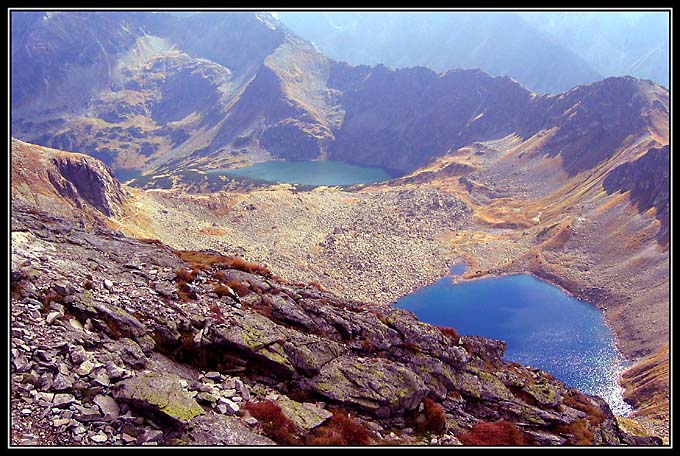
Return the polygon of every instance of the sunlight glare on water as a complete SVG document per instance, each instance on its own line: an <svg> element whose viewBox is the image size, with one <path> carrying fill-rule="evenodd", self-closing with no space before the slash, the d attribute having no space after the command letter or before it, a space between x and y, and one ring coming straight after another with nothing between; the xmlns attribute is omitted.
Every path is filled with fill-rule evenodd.
<svg viewBox="0 0 680 456"><path fill-rule="evenodd" d="M516 275L476 280L454 284L448 276L401 299L394 306L414 312L422 321L455 328L461 335L476 335L507 341L505 359L545 370L568 385L588 394L599 396L607 401L615 414L624 416L633 410L622 398L622 389L616 380L623 369L623 359L616 349L614 339L599 310L568 295L558 288L529 275ZM451 272L461 274L461 268Z"/></svg>

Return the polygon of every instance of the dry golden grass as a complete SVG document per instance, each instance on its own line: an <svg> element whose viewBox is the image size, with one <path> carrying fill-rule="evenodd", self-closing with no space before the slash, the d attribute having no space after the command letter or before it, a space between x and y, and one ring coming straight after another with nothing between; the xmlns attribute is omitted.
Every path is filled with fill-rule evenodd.
<svg viewBox="0 0 680 456"><path fill-rule="evenodd" d="M568 436L568 440L567 445L586 446L592 445L593 441L593 434L588 428L588 424L585 419L581 418L570 424L563 424L554 426L553 431Z"/></svg>
<svg viewBox="0 0 680 456"><path fill-rule="evenodd" d="M520 204L513 200L508 198L504 198L496 201L490 205L477 208L474 212L474 216L479 225L497 228L523 229L533 227L536 223L532 221L527 210Z"/></svg>
<svg viewBox="0 0 680 456"><path fill-rule="evenodd" d="M667 345L656 352L633 366L623 374L620 381L625 390L623 398L633 403L638 410L638 414L655 418L663 419L667 417L669 412L669 384L670 380L669 367L669 346Z"/></svg>
<svg viewBox="0 0 680 456"><path fill-rule="evenodd" d="M628 192L617 194L612 195L606 198L596 209L596 213L604 213L618 205L627 203L631 200L629 199L630 191Z"/></svg>
<svg viewBox="0 0 680 456"><path fill-rule="evenodd" d="M617 416L616 418L619 425L625 432L632 435L645 437L652 435L644 426L639 423L633 418L621 417Z"/></svg>

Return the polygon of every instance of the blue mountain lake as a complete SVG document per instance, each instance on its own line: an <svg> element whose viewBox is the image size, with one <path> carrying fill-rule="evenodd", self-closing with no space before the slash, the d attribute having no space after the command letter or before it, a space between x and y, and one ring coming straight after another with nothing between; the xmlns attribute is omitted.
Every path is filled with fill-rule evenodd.
<svg viewBox="0 0 680 456"><path fill-rule="evenodd" d="M382 168L360 166L338 161L270 161L255 164L251 166L232 169L211 170L207 172L270 182L277 182L318 186L323 185L338 186L373 183L388 180L392 177Z"/></svg>
<svg viewBox="0 0 680 456"><path fill-rule="evenodd" d="M625 415L633 409L622 400L622 390L617 381L618 375L624 366L624 360L617 351L612 333L605 323L602 313L593 306L573 298L560 289L530 275L521 274L453 283L451 275L402 298L394 304L396 307L412 311L420 320L442 326L454 327L460 335L476 335L507 341L505 359L545 370L568 385L588 394L596 395L606 400L616 415ZM452 270L453 274L463 273L459 270Z"/></svg>

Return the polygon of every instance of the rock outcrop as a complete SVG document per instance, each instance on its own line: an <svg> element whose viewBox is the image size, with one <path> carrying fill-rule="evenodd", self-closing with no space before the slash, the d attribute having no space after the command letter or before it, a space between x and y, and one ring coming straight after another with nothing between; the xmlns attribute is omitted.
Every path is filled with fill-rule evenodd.
<svg viewBox="0 0 680 456"><path fill-rule="evenodd" d="M22 142L13 138L11 144L12 204L26 203L43 209L50 213L65 216L73 220L101 221L107 217L119 217L123 215L125 203L128 198L127 194L113 174L111 169L95 158L85 155L65 152Z"/></svg>
<svg viewBox="0 0 680 456"><path fill-rule="evenodd" d="M102 163L89 157L82 157L81 161L74 161L67 158L54 158L53 162L60 175L56 175L48 172L50 181L61 195L72 200L80 207L87 204L107 216L112 217L121 214L120 207L123 203L124 195L119 183L114 177L110 169L104 167Z"/></svg>
<svg viewBox="0 0 680 456"><path fill-rule="evenodd" d="M266 417L252 418L249 404L278 400L299 441L326 426L337 425L336 414L344 411L365 428L374 444L396 438L398 443L430 442L429 434L415 433L408 423L423 423L425 398L438 404L447 421L436 442L455 442L454 436L481 422L505 419L517 424L528 440L538 444L574 444L585 431L594 445L658 443L657 439L635 439L620 430L605 401L577 392L543 372L503 361L504 343L476 337L459 338L417 320L409 311L342 300L308 285L288 283L268 275L266 269L211 252L178 252L157 242L136 241L111 230L63 229L65 222L41 212L14 207L12 218L12 346L12 442L19 444L263 444L273 443L261 434L273 431ZM217 287L230 276L242 282L234 293L222 293Z"/></svg>

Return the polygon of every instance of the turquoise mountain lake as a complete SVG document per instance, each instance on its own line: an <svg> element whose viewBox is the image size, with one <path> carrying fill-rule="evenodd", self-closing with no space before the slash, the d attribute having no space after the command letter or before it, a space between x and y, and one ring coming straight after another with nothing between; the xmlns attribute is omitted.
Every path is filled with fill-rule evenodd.
<svg viewBox="0 0 680 456"><path fill-rule="evenodd" d="M270 182L276 182L319 186L323 185L336 186L373 183L388 180L392 177L384 169L380 168L359 166L337 161L270 161L255 164L251 166L232 169L211 170L208 172Z"/></svg>
<svg viewBox="0 0 680 456"><path fill-rule="evenodd" d="M476 335L507 341L505 359L545 370L568 385L588 394L599 396L607 401L615 414L625 415L633 409L622 400L622 390L616 381L624 361L616 349L614 339L599 310L568 295L560 289L530 275L521 274L508 276L481 279L453 284L450 275L395 302L396 307L412 311L421 321L454 328L462 335Z"/></svg>

